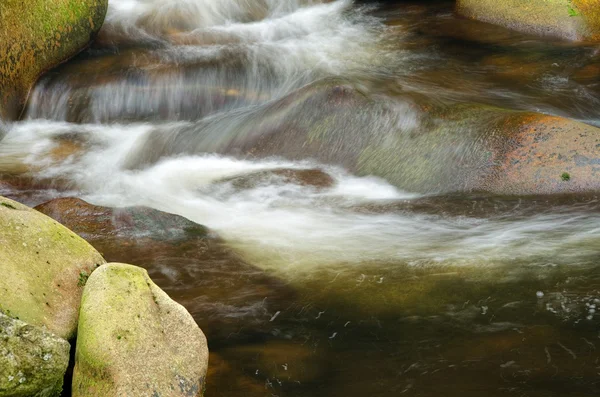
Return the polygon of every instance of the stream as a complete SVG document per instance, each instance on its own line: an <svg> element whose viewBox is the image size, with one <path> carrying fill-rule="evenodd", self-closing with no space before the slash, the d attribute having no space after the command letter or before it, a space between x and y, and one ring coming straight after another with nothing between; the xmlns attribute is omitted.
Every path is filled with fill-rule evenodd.
<svg viewBox="0 0 600 397"><path fill-rule="evenodd" d="M206 396L350 397L405 396L600 396L600 199L596 193L516 196L458 189L429 175L419 163L392 177L358 166L372 147L365 137L378 136L383 143L392 133L412 134L431 125L426 109L469 104L561 116L600 127L600 47L536 38L491 25L457 18L449 1L369 3L346 0L111 0L106 21L95 44L72 60L45 75L33 89L22 120L7 125L8 133L0 143L0 194L34 206L59 197L77 197L94 204L109 207L145 206L184 217L213 230L244 265L227 264L220 258L196 261L190 248L119 258L117 246L106 256L145 267L158 285L189 310L208 337L211 354ZM416 148L398 148L398 155L439 150L425 141ZM454 126L467 132L481 127L469 120ZM328 152L315 150L318 139L327 140Z"/></svg>

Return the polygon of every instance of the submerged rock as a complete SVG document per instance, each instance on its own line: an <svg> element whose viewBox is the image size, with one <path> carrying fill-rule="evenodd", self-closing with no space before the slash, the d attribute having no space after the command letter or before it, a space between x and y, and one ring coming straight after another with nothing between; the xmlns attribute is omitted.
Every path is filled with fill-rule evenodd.
<svg viewBox="0 0 600 397"><path fill-rule="evenodd" d="M3 0L0 5L0 59L0 118L9 119L16 119L21 112L31 87L42 73L73 56L86 46L102 26L108 5L108 0L55 0L50 2L43 0L29 0L25 8L22 1L12 0Z"/></svg>
<svg viewBox="0 0 600 397"><path fill-rule="evenodd" d="M62 391L63 379L69 360L70 345L67 341L56 336L41 328L36 327L4 315L0 311L0 397L58 397Z"/></svg>
<svg viewBox="0 0 600 397"><path fill-rule="evenodd" d="M573 120L530 112L517 111L476 104L461 104L449 106L428 103L423 98L413 102L403 98L395 102L383 100L350 84L334 80L317 82L234 120L214 118L210 122L154 131L129 159L129 167L138 168L175 154L211 153L262 158L281 156L293 160L315 159L319 162L341 166L360 176L372 175L384 178L401 189L421 193L437 193L483 191L504 194L542 194L566 192L592 192L600 190L600 158L596 146L600 144L600 129ZM567 181L562 176L565 172L571 176Z"/></svg>
<svg viewBox="0 0 600 397"><path fill-rule="evenodd" d="M279 169L269 170L254 172L249 174L223 179L216 182L217 184L230 183L236 189L241 190L252 189L260 185L267 185L275 183L293 184L303 186L310 186L319 189L329 188L335 183L334 179L327 173L319 169L286 169L283 168Z"/></svg>
<svg viewBox="0 0 600 397"><path fill-rule="evenodd" d="M183 217L143 207L111 208L93 205L76 198L58 198L35 208L52 217L86 239L110 261L122 261L140 265L147 269L151 278L174 299L186 307L213 343L223 340L253 340L259 335L269 334L270 329L265 324L275 311L292 304L295 292L281 280L267 275L262 271L244 261L234 252L212 231Z"/></svg>
<svg viewBox="0 0 600 397"><path fill-rule="evenodd" d="M0 309L9 315L37 326L44 326L50 331L63 338L68 339L75 335L82 289L89 274L105 262L99 253L89 244L70 230L48 217L15 201L0 197L0 275Z"/></svg>
<svg viewBox="0 0 600 397"><path fill-rule="evenodd" d="M208 236L210 232L207 228L180 216L163 212L146 207L111 208L93 205L77 198L59 198L37 206L35 209L57 220L89 241L93 241L99 238L106 239L112 238L137 240L140 244L145 239L163 241L182 241L191 236Z"/></svg>
<svg viewBox="0 0 600 397"><path fill-rule="evenodd" d="M145 270L131 265L113 263L103 266L90 276L84 291L80 316L73 383L73 396L83 396L87 397L112 395L143 396L183 396L188 397L201 396L204 389L208 363L208 351L206 338L189 313L153 283Z"/></svg>
<svg viewBox="0 0 600 397"><path fill-rule="evenodd" d="M556 37L571 40L600 40L600 9L596 0L531 0L527 1L515 0L494 1L490 0L457 0L457 12L462 16L504 26L514 30L545 36Z"/></svg>

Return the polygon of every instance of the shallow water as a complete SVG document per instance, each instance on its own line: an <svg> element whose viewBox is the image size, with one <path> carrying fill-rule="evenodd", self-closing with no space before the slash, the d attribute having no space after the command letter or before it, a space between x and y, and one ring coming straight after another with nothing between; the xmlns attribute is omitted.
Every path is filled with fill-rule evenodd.
<svg viewBox="0 0 600 397"><path fill-rule="evenodd" d="M101 245L104 256L146 266L159 285L188 309L208 335L212 356L207 396L300 396L459 395L590 396L600 393L600 317L600 198L594 194L573 196L506 197L480 193L443 193L403 189L393 181L352 172L349 152L366 135L418 130L425 122L422 108L472 102L520 110L532 110L598 124L600 56L596 47L545 41L484 24L456 19L449 3L365 5L347 1L197 0L113 1L97 45L43 78L33 91L24 120L11 125L0 145L0 193L34 206L55 197L77 196L98 205L117 207L143 205L187 217L216 231L241 260L224 263L222 257L195 256L193 243L168 250ZM346 139L330 141L336 150L326 159L309 158L293 139L281 144L286 156L276 157L267 150L278 130L295 131L304 128L317 135L335 132ZM282 177L278 170L319 170L331 178L331 185ZM267 139L248 150L247 139L268 130Z"/></svg>

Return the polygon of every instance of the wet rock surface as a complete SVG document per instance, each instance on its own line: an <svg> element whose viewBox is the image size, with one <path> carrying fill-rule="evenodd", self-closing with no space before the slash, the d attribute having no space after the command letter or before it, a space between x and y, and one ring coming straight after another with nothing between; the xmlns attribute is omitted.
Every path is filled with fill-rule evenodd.
<svg viewBox="0 0 600 397"><path fill-rule="evenodd" d="M151 133L129 159L128 167L135 169L154 163L164 156L218 152L222 154L261 158L279 155L294 161L312 158L324 163L342 166L360 175L374 175L383 178L402 189L420 193L438 193L484 191L500 194L545 194L571 192L591 192L600 190L599 158L596 148L600 143L600 129L569 119L530 112L524 112L477 104L462 104L447 106L434 105L422 100L405 103L408 118L411 107L420 119L411 124L371 95L364 94L354 86L337 82L319 82L299 90L262 110L265 120L258 125L241 117L235 128L219 129L221 120L211 120L211 125L198 124L164 131L159 128ZM564 173L581 176L564 180Z"/></svg>
<svg viewBox="0 0 600 397"><path fill-rule="evenodd" d="M110 208L92 205L80 199L74 198L60 198L37 206L35 209L57 220L77 233L88 241L116 239L138 241L140 245L155 243L173 243L182 242L193 237L210 238L210 231L206 228L178 215L170 214L146 207Z"/></svg>
<svg viewBox="0 0 600 397"><path fill-rule="evenodd" d="M252 189L260 185L279 184L293 184L301 186L309 186L318 189L330 188L335 182L331 176L322 170L316 169L275 169L273 170L261 171L252 173L245 175L228 178L223 179L215 182L215 184L229 184L237 190L241 190Z"/></svg>

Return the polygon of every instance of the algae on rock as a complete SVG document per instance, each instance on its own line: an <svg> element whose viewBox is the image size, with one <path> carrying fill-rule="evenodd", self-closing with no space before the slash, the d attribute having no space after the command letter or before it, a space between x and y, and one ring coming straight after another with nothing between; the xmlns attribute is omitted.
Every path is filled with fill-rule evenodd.
<svg viewBox="0 0 600 397"><path fill-rule="evenodd" d="M0 197L0 275L0 309L10 316L37 326L43 326L60 337L68 339L74 336L76 330L82 287L78 285L79 277L82 272L88 274L105 262L101 255L89 244L70 230L48 217L15 201Z"/></svg>
<svg viewBox="0 0 600 397"><path fill-rule="evenodd" d="M30 89L41 74L73 56L86 47L102 26L108 5L108 0L29 0L25 2L18 0L1 0L0 5L0 118L14 120L18 117L24 105Z"/></svg>
<svg viewBox="0 0 600 397"><path fill-rule="evenodd" d="M187 397L202 396L208 364L208 351L206 338L189 313L153 283L144 269L130 265L113 263L103 266L91 275L84 289L80 314L72 395L84 397L126 395L131 397L144 396L183 396Z"/></svg>
<svg viewBox="0 0 600 397"><path fill-rule="evenodd" d="M62 391L63 379L69 360L70 345L67 341L56 336L43 329L9 317L0 313L0 397L58 397Z"/></svg>
<svg viewBox="0 0 600 397"><path fill-rule="evenodd" d="M549 36L571 40L594 41L600 40L600 5L597 0L505 0L501 1L493 0L457 0L457 12L466 17L507 27L511 29L542 36Z"/></svg>

